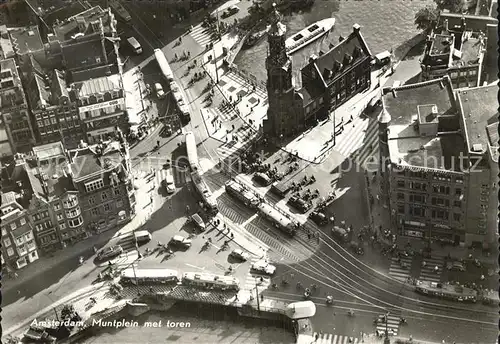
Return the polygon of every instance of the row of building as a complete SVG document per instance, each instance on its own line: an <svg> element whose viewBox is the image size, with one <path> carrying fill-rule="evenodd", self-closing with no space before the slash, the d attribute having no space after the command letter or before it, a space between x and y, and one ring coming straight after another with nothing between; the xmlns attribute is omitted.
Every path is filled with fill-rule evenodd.
<svg viewBox="0 0 500 344"><path fill-rule="evenodd" d="M15 162L2 167L1 232L2 245L1 249L3 266L12 271L23 267L37 259L40 255L49 253L130 221L135 215L136 198L131 169L128 145L122 134L118 132L117 136L111 140L92 145L83 144L75 149L68 150L59 142L34 147L30 154L16 154Z"/></svg>
<svg viewBox="0 0 500 344"><path fill-rule="evenodd" d="M123 132L127 132L129 123L125 106L124 93L118 60L118 38L114 16L109 9L105 11L96 5L62 21L56 20L53 24L51 32L42 39L38 26L10 29L5 26L0 26L0 68L0 109L1 113L0 134L0 157L7 157L19 153L28 153L36 145L63 141L66 148L76 148L81 140L91 145L112 136L116 128L120 128Z"/></svg>
<svg viewBox="0 0 500 344"><path fill-rule="evenodd" d="M42 256L129 221L135 216L135 192L130 163L129 148L124 135L128 130L129 124L119 54L119 40L116 27L117 23L111 11L77 1L60 8L32 8L33 21L39 25L11 28L0 24L0 148L2 185L1 224L1 254L3 266L10 271L20 269Z"/></svg>
<svg viewBox="0 0 500 344"><path fill-rule="evenodd" d="M383 190L391 215L391 225L400 236L415 237L429 242L436 241L458 245L474 245L483 247L496 241L498 199L496 193L498 170L498 118L497 85L488 86L488 80L496 79L497 65L496 45L498 21L493 17L455 14L444 12L440 16L436 27L426 40L425 50L421 59L421 82L402 86L399 82L383 90L382 101L384 109L380 118L380 171L384 178ZM359 25L355 24L350 34L335 41L328 37L320 43L287 55L285 46L286 29L278 12L274 11L268 35L269 51L266 61L269 108L263 127L264 133L270 137L279 138L296 135L319 118L325 118L337 108L356 95L370 88L372 54L361 33Z"/></svg>

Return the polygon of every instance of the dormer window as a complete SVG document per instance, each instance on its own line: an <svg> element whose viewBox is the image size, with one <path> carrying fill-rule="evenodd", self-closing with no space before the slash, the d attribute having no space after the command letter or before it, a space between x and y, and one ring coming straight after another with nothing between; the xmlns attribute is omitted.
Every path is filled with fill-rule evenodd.
<svg viewBox="0 0 500 344"><path fill-rule="evenodd" d="M346 65L350 64L350 63L352 60L352 56L348 55L350 54L345 54L343 64Z"/></svg>

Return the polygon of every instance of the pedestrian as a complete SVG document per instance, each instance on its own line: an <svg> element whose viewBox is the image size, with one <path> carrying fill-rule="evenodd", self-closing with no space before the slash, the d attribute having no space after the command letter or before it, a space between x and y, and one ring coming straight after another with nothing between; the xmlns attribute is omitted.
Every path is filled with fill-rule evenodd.
<svg viewBox="0 0 500 344"><path fill-rule="evenodd" d="M315 335L315 341L318 341L319 337L319 335L317 332Z"/></svg>
<svg viewBox="0 0 500 344"><path fill-rule="evenodd" d="M17 273L14 273L14 278L17 279L19 277Z"/></svg>

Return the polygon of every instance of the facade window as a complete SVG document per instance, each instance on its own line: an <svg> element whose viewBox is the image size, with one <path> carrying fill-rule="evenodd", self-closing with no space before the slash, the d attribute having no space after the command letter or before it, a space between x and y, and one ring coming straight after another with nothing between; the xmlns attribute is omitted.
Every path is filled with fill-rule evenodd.
<svg viewBox="0 0 500 344"><path fill-rule="evenodd" d="M43 224L36 224L35 227L36 231L39 232L43 230L44 229Z"/></svg>
<svg viewBox="0 0 500 344"><path fill-rule="evenodd" d="M398 180L397 183L397 187L400 188L405 188L405 181L401 180Z"/></svg>
<svg viewBox="0 0 500 344"><path fill-rule="evenodd" d="M11 223L10 227L11 225L11 230L15 230L17 228L17 224L15 222Z"/></svg>
<svg viewBox="0 0 500 344"><path fill-rule="evenodd" d="M14 255L14 251L12 247L9 247L7 250L7 254L9 257Z"/></svg>
<svg viewBox="0 0 500 344"><path fill-rule="evenodd" d="M102 200L104 201L108 199L108 195L107 192L102 192L101 195Z"/></svg>
<svg viewBox="0 0 500 344"><path fill-rule="evenodd" d="M7 230L6 232L5 226L4 228L3 225L1 230L2 236L8 235L7 234Z"/></svg>
<svg viewBox="0 0 500 344"><path fill-rule="evenodd" d="M397 193L397 199L400 200L404 200L405 198L405 197L404 193Z"/></svg>
<svg viewBox="0 0 500 344"><path fill-rule="evenodd" d="M96 204L95 203L95 198L96 197L92 196L88 198L88 201L90 205Z"/></svg>
<svg viewBox="0 0 500 344"><path fill-rule="evenodd" d="M398 206L398 213L400 214L404 214L405 212L405 205L403 204L399 205Z"/></svg>
<svg viewBox="0 0 500 344"><path fill-rule="evenodd" d="M57 215L57 220L60 221L64 219L62 214L60 213L58 214Z"/></svg>
<svg viewBox="0 0 500 344"><path fill-rule="evenodd" d="M454 213L453 216L454 221L459 222L460 222L461 218L461 215L456 213Z"/></svg>
<svg viewBox="0 0 500 344"><path fill-rule="evenodd" d="M91 210L91 214L92 216L96 216L99 215L99 208L94 208L92 209Z"/></svg>
<svg viewBox="0 0 500 344"><path fill-rule="evenodd" d="M461 204L462 205L461 201L454 201L453 203L454 207L458 207L461 208Z"/></svg>
<svg viewBox="0 0 500 344"><path fill-rule="evenodd" d="M4 242L5 247L7 247L11 246L12 243L11 242L10 238L5 238L3 242Z"/></svg>
<svg viewBox="0 0 500 344"><path fill-rule="evenodd" d="M102 179L99 179L92 182L86 183L85 186L87 192L91 192L102 188L104 187L104 183Z"/></svg>
<svg viewBox="0 0 500 344"><path fill-rule="evenodd" d="M461 196L462 194L462 189L458 188L456 188L455 191L455 195L457 196Z"/></svg>
<svg viewBox="0 0 500 344"><path fill-rule="evenodd" d="M26 222L25 218L21 218L20 221L20 225L22 226L26 224Z"/></svg>
<svg viewBox="0 0 500 344"><path fill-rule="evenodd" d="M345 77L341 78L340 82L340 86L343 87L345 86L345 78L343 78Z"/></svg>
<svg viewBox="0 0 500 344"><path fill-rule="evenodd" d="M118 200L116 203L116 208L119 209L123 207L123 202L122 200Z"/></svg>
<svg viewBox="0 0 500 344"><path fill-rule="evenodd" d="M104 206L104 210L105 212L109 212L110 210L110 205L109 204L105 204Z"/></svg>
<svg viewBox="0 0 500 344"><path fill-rule="evenodd" d="M425 215L425 209L421 207L418 207L410 205L409 211L411 215L420 217L424 217Z"/></svg>
<svg viewBox="0 0 500 344"><path fill-rule="evenodd" d="M70 227L75 227L81 225L82 221L82 218L80 217L77 218L73 220L70 220L69 223Z"/></svg>
<svg viewBox="0 0 500 344"><path fill-rule="evenodd" d="M59 223L59 226L61 230L64 230L66 228L66 224L64 223Z"/></svg>
<svg viewBox="0 0 500 344"><path fill-rule="evenodd" d="M113 191L115 196L121 195L120 194L120 189L118 188L114 188Z"/></svg>
<svg viewBox="0 0 500 344"><path fill-rule="evenodd" d="M410 195L410 202L417 203L426 203L426 197L422 195Z"/></svg>
<svg viewBox="0 0 500 344"><path fill-rule="evenodd" d="M56 211L60 210L61 207L60 204L56 203L55 205L54 203L54 210Z"/></svg>

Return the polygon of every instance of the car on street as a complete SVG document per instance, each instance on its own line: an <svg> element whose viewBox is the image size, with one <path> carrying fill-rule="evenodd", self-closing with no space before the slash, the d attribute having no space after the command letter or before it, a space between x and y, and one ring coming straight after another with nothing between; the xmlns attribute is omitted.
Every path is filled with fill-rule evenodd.
<svg viewBox="0 0 500 344"><path fill-rule="evenodd" d="M311 209L313 205L312 203L299 198L295 196L293 196L286 202L296 208L303 213L304 213Z"/></svg>
<svg viewBox="0 0 500 344"><path fill-rule="evenodd" d="M192 243L192 241L180 235L176 235L171 239L170 243L171 245L176 246L187 248L191 247Z"/></svg>
<svg viewBox="0 0 500 344"><path fill-rule="evenodd" d="M149 242L152 238L151 233L146 230L142 230L134 233L134 236L137 243L139 245L145 244Z"/></svg>
<svg viewBox="0 0 500 344"><path fill-rule="evenodd" d="M167 193L168 194L172 194L176 191L175 182L172 172L172 168L162 169L163 178L161 182Z"/></svg>
<svg viewBox="0 0 500 344"><path fill-rule="evenodd" d="M161 84L159 83L155 83L154 86L155 92L158 99L162 99L165 98L166 95Z"/></svg>
<svg viewBox="0 0 500 344"><path fill-rule="evenodd" d="M160 133L160 136L171 136L173 132L172 127L170 124L165 124Z"/></svg>
<svg viewBox="0 0 500 344"><path fill-rule="evenodd" d="M458 261L453 261L455 262L448 262L447 265L447 270L454 271L459 271L463 272L466 271L465 265L462 263Z"/></svg>
<svg viewBox="0 0 500 344"><path fill-rule="evenodd" d="M275 266L268 263L264 260L260 260L252 264L251 269L257 272L262 273L269 275L273 275L275 273L276 269L276 267Z"/></svg>
<svg viewBox="0 0 500 344"><path fill-rule="evenodd" d="M100 260L111 259L116 257L122 254L123 253L123 249L120 245L116 245L114 246L110 246L106 248L105 248L99 252L97 258Z"/></svg>
<svg viewBox="0 0 500 344"><path fill-rule="evenodd" d="M249 254L240 249L236 249L232 251L229 256L236 259L243 261L247 261L249 258Z"/></svg>
<svg viewBox="0 0 500 344"><path fill-rule="evenodd" d="M271 180L266 174L262 173L256 173L253 178L255 181L264 186L269 186L267 185L271 184Z"/></svg>
<svg viewBox="0 0 500 344"><path fill-rule="evenodd" d="M309 216L310 219L318 225L321 226L328 224L328 220L327 216L323 213L318 211L313 211Z"/></svg>
<svg viewBox="0 0 500 344"><path fill-rule="evenodd" d="M221 17L224 19L229 17L239 12L239 8L235 6L232 6L230 7L222 13Z"/></svg>
<svg viewBox="0 0 500 344"><path fill-rule="evenodd" d="M203 232L206 230L206 225L200 215L196 213L197 214L193 214L190 218L190 221L194 224L196 228Z"/></svg>

